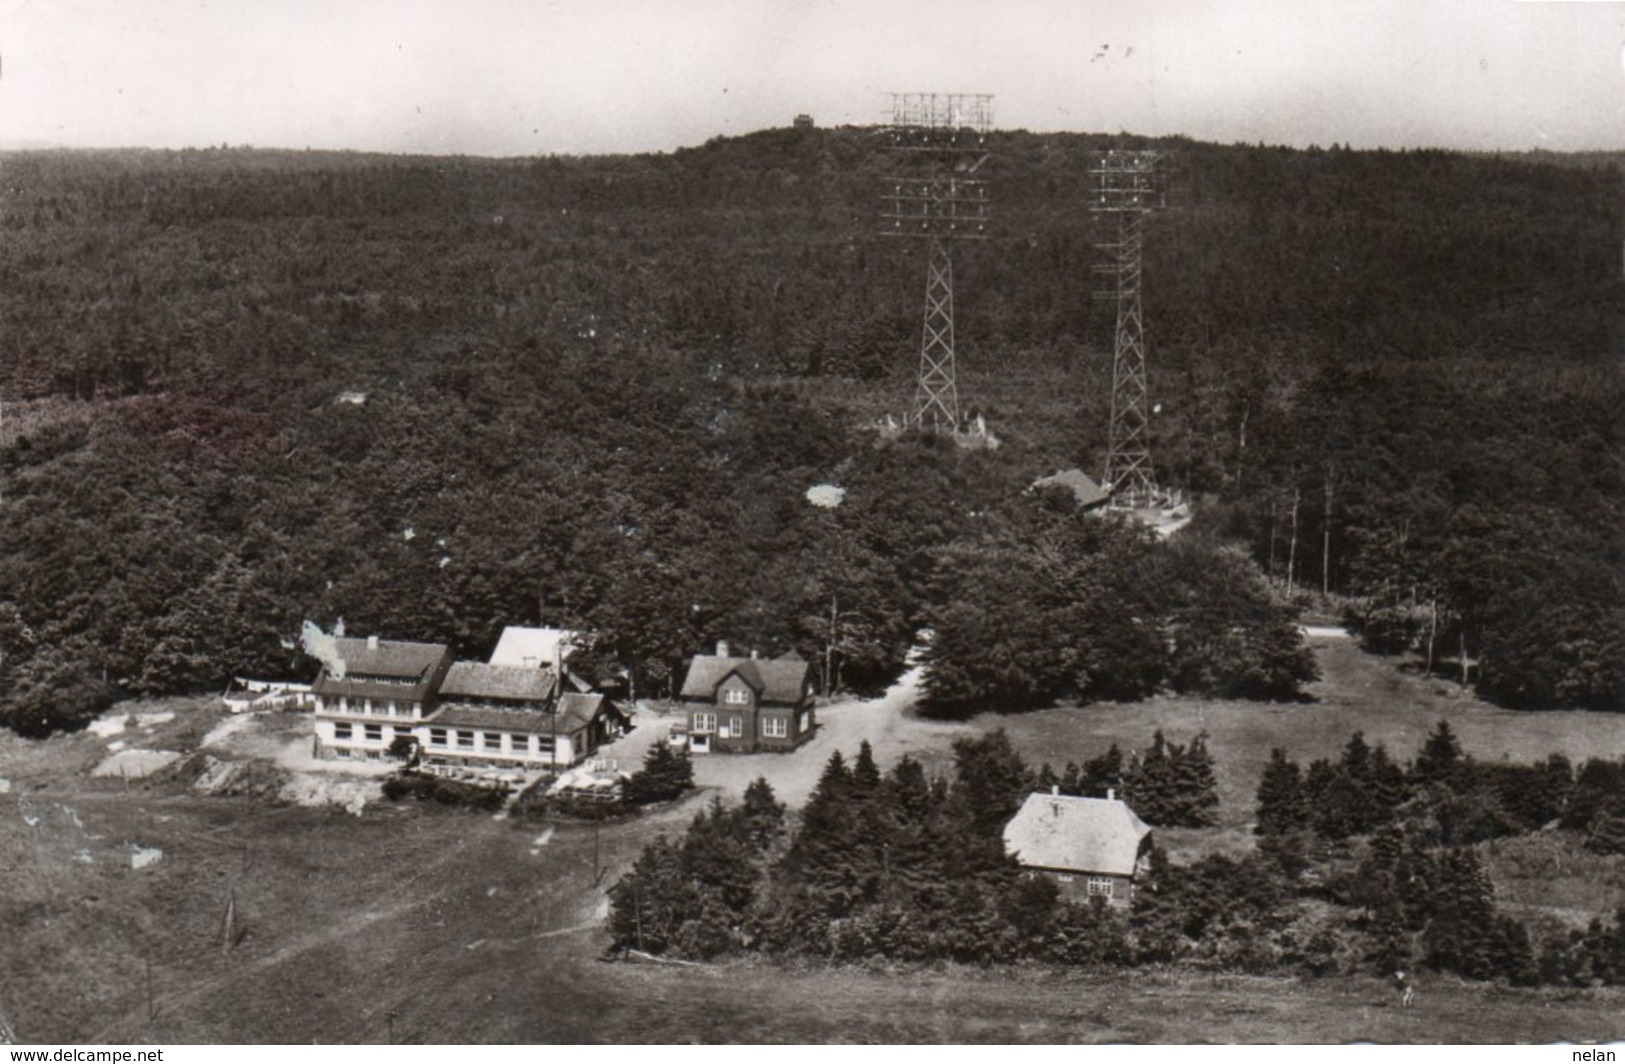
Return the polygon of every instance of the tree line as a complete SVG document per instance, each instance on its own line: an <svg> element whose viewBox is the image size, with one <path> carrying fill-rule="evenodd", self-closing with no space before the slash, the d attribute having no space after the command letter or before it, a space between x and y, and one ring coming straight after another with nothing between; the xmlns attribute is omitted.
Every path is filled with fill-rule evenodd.
<svg viewBox="0 0 1625 1064"><path fill-rule="evenodd" d="M1150 222L1145 275L1159 477L1209 500L1184 545L1137 545L1127 533L1056 533L1020 495L1037 475L1067 465L1098 469L1109 411L1110 322L1086 297L1096 238L1075 204L1093 148L1142 143L1098 136L1000 134L997 167L1001 236L957 262L964 394L1004 439L997 452L960 453L920 439L879 446L866 427L904 405L918 357L920 250L870 238L874 189L888 159L861 130L769 131L667 155L608 159L458 160L243 151L9 154L0 222L0 396L7 410L0 450L0 716L31 735L76 722L120 696L210 689L234 673L314 671L284 646L305 618L481 652L505 622L552 623L602 632L602 671L628 670L641 692L670 691L688 654L720 637L828 662L831 681L869 691L895 678L918 628L967 654L962 671L944 658L931 697L944 714L1139 695L1158 686L1243 697L1291 697L1309 673L1275 600L1308 587L1352 596L1351 619L1374 648L1408 650L1509 705L1617 708L1625 701L1617 428L1622 309L1611 163L1563 167L1425 152L1299 151L1177 142L1176 211ZM805 489L829 481L848 489L838 509L808 506ZM982 652L963 595L982 607L991 640Z"/></svg>

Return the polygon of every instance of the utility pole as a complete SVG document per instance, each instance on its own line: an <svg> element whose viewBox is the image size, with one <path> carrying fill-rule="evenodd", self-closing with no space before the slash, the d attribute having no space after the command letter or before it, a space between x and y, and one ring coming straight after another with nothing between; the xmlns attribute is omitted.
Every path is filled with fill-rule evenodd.
<svg viewBox="0 0 1625 1064"><path fill-rule="evenodd" d="M1323 515L1323 540L1322 593L1323 597L1329 597L1330 550L1335 467L1328 466L1324 489L1325 493L1325 503Z"/></svg>
<svg viewBox="0 0 1625 1064"><path fill-rule="evenodd" d="M991 128L991 94L896 93L892 95L892 118L888 130L896 164L894 173L886 177L881 233L887 236L918 238L927 241L925 306L919 372L914 402L905 422L926 432L958 431L961 416L956 375L952 241L984 238L988 215L988 182L975 176L990 154L985 143Z"/></svg>

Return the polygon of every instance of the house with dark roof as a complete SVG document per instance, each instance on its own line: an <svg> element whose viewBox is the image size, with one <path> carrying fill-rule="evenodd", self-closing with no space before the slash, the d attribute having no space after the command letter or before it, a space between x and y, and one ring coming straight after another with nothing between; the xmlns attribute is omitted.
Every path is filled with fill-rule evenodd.
<svg viewBox="0 0 1625 1064"><path fill-rule="evenodd" d="M626 732L630 722L623 712L604 695L559 689L558 675L551 669L459 661L450 668L440 689L439 707L417 730L421 754L430 767L532 769L575 764L595 752L602 744Z"/></svg>
<svg viewBox="0 0 1625 1064"><path fill-rule="evenodd" d="M695 655L691 662L680 695L684 703L690 750L696 753L723 752L792 751L811 737L816 727L809 663L793 652L773 659L730 655L727 642L718 643L716 655Z"/></svg>
<svg viewBox="0 0 1625 1064"><path fill-rule="evenodd" d="M1112 906L1125 907L1132 902L1135 880L1145 869L1151 846L1151 828L1110 791L1105 799L1065 796L1057 791L1030 795L1003 831L1005 848L1029 874L1046 876L1056 883L1064 900L1076 901L1100 897Z"/></svg>
<svg viewBox="0 0 1625 1064"><path fill-rule="evenodd" d="M386 640L371 636L364 639L336 637L333 656L326 662L312 687L315 711L315 755L323 758L381 760L396 738L413 735L416 725L431 713L442 681L451 665L452 653L447 645Z"/></svg>

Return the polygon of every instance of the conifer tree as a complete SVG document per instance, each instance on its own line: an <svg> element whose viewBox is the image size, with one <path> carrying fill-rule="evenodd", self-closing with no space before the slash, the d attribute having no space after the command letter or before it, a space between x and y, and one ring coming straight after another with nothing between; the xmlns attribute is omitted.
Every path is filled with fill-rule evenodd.
<svg viewBox="0 0 1625 1064"><path fill-rule="evenodd" d="M980 737L956 739L953 744L957 788L964 796L974 824L979 832L989 837L1001 837L1003 826L1016 812L1031 790L1025 765L1002 728Z"/></svg>
<svg viewBox="0 0 1625 1064"><path fill-rule="evenodd" d="M1383 876L1378 882L1371 918L1366 929L1368 944L1366 956L1373 970L1385 976L1411 968L1412 948L1403 907L1389 879Z"/></svg>
<svg viewBox="0 0 1625 1064"><path fill-rule="evenodd" d="M1126 790L1124 756L1117 744L1113 743L1105 753L1086 762L1082 769L1080 778L1075 788L1066 792L1088 797L1105 798L1109 791L1115 791L1121 798Z"/></svg>
<svg viewBox="0 0 1625 1064"><path fill-rule="evenodd" d="M1412 777L1423 783L1449 783L1459 770L1463 761L1460 745L1447 721L1441 719L1424 744L1412 766Z"/></svg>
<svg viewBox="0 0 1625 1064"><path fill-rule="evenodd" d="M1493 976L1494 911L1493 890L1476 851L1470 847L1457 847L1443 853L1433 893L1431 917L1423 932L1424 951L1429 965L1439 969L1453 971L1471 979L1484 979Z"/></svg>
<svg viewBox="0 0 1625 1064"><path fill-rule="evenodd" d="M1254 832L1260 836L1280 835L1297 830L1308 824L1308 814L1304 799L1300 769L1296 762L1288 759L1282 748L1272 748L1269 761L1264 768L1257 793L1257 808Z"/></svg>
<svg viewBox="0 0 1625 1064"><path fill-rule="evenodd" d="M764 777L760 776L745 789L740 815L745 836L754 850L759 853L767 850L782 831L786 808L783 802L778 802L771 786Z"/></svg>
<svg viewBox="0 0 1625 1064"><path fill-rule="evenodd" d="M1182 826L1199 827L1209 826L1217 822L1218 795L1213 760L1207 746L1205 732L1195 736L1174 764L1178 799L1178 821Z"/></svg>

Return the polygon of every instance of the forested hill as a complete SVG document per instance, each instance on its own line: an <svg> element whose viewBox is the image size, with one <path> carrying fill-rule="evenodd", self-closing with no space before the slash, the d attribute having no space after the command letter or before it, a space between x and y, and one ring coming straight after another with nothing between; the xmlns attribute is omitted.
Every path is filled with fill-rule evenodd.
<svg viewBox="0 0 1625 1064"><path fill-rule="evenodd" d="M1098 471L1108 418L1110 309L1090 300L1098 239L1088 213L1087 150L1148 142L1090 136L999 134L988 170L999 220L994 240L961 249L956 265L962 394L1005 445L966 453L910 439L884 445L868 427L911 397L924 278L920 247L874 235L886 151L871 130L777 130L657 156L480 160L234 150L0 155L0 432L0 698L13 725L36 732L117 694L208 688L233 673L311 669L283 646L304 618L482 652L504 622L588 624L647 690L669 686L686 654L718 637L829 658L847 684L880 684L897 669L915 626L932 622L975 656L945 707L1019 708L1058 697L1129 696L1152 685L1277 694L1302 676L1258 573L1353 595L1370 640L1388 647L1431 638L1439 658L1467 656L1485 693L1518 706L1625 705L1619 357L1625 353L1624 190L1617 164L1175 143L1169 209L1147 224L1145 287L1160 476L1208 500L1188 543L1161 548L1109 523L1082 527L1022 489L1064 464ZM848 490L837 509L810 506L805 489L826 481Z"/></svg>

